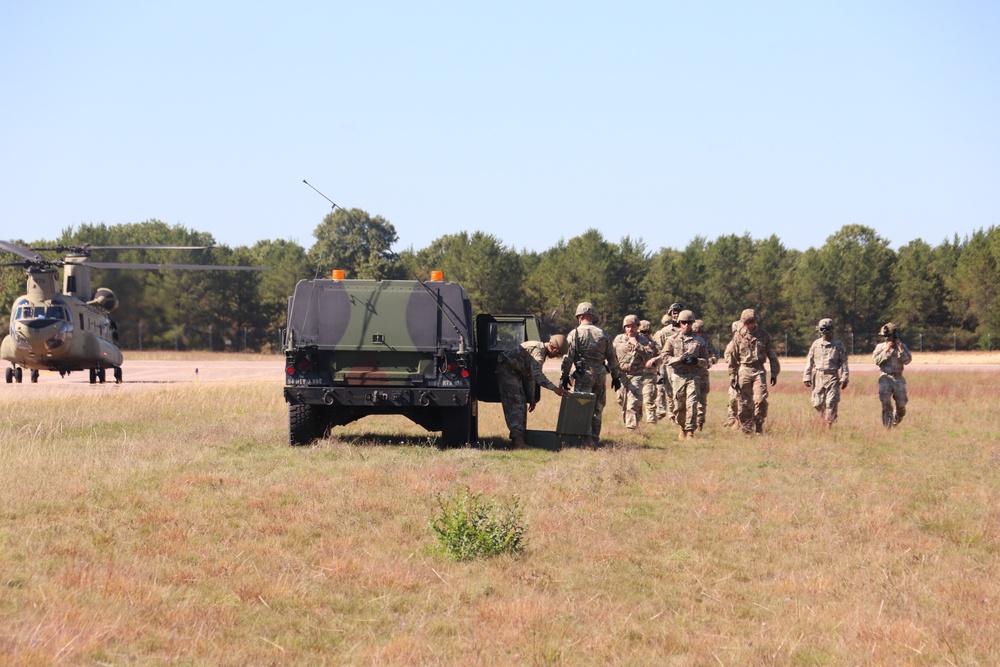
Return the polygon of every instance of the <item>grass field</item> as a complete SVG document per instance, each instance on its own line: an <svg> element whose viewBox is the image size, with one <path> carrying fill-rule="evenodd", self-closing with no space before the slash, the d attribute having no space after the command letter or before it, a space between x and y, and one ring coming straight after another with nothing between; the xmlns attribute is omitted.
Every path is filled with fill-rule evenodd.
<svg viewBox="0 0 1000 667"><path fill-rule="evenodd" d="M721 427L725 394L720 383L710 396L709 424L701 438L680 443L666 423L628 434L608 407L603 449L506 451L499 406L482 406L482 447L442 451L432 436L403 420L372 418L341 429L313 448L288 448L285 404L275 384L185 384L118 395L36 398L25 390L5 395L0 472L0 664L132 665L405 664L841 665L845 664L1000 665L1000 416L994 405L996 373L923 371L910 377L910 413L898 430L882 430L874 375L857 375L842 402L840 423L832 432L816 428L806 389L792 380L774 387L767 435L749 439ZM527 549L523 555L454 563L439 552L431 529L436 496L465 486L492 499L520 498L527 517ZM528 427L553 428L557 403L547 391Z"/></svg>

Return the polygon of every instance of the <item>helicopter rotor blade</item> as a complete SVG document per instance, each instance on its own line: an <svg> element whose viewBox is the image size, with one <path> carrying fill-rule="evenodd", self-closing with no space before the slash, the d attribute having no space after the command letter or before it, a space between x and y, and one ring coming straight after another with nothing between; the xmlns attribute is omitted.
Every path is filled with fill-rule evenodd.
<svg viewBox="0 0 1000 667"><path fill-rule="evenodd" d="M51 247L45 247L31 248L31 250L38 251L67 252L71 252L88 253L93 250L128 250L132 249L151 250L193 250L208 249L210 246L164 245L92 245L88 244L74 245L66 245L58 244Z"/></svg>
<svg viewBox="0 0 1000 667"><path fill-rule="evenodd" d="M168 245L116 245L102 246L86 245L84 249L91 250L126 250L130 249L173 250L193 250L208 249L209 246Z"/></svg>
<svg viewBox="0 0 1000 667"><path fill-rule="evenodd" d="M81 265L99 269L144 269L153 270L164 269L187 270L227 270L250 271L264 271L271 270L271 267L256 267L225 265L178 264L162 264L128 263L89 262L79 264Z"/></svg>
<svg viewBox="0 0 1000 667"><path fill-rule="evenodd" d="M32 267L49 266L52 264L45 262L38 262L28 259L20 261L0 263L0 267L14 267L14 266L26 269L31 269Z"/></svg>
<svg viewBox="0 0 1000 667"><path fill-rule="evenodd" d="M39 262L44 261L43 258L33 253L28 249L13 243L5 241L0 241L0 249L7 252L18 255L26 259Z"/></svg>

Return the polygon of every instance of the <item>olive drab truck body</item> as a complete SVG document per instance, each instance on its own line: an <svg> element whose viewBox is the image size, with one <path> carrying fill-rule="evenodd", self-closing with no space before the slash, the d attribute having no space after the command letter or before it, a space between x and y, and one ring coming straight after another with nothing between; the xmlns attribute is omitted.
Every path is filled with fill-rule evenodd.
<svg viewBox="0 0 1000 667"><path fill-rule="evenodd" d="M324 436L330 428L347 424L371 414L400 414L430 431L440 431L443 444L455 446L478 441L478 401L500 401L494 370L499 352L540 336L535 316L481 314L474 318L471 303L463 286L453 282L404 280L347 280L325 279L299 281L289 302L285 346L286 359L284 397L289 406L289 429L291 445L304 445Z"/></svg>

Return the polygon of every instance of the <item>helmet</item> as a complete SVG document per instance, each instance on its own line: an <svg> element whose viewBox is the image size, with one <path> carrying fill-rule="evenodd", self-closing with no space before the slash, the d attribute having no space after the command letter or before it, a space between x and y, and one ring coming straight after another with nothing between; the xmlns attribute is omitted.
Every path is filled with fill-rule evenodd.
<svg viewBox="0 0 1000 667"><path fill-rule="evenodd" d="M576 312L576 316L587 315L591 317L595 322L599 319L599 315L591 302L581 302L577 307Z"/></svg>
<svg viewBox="0 0 1000 667"><path fill-rule="evenodd" d="M695 322L695 316L693 312L689 310L682 310L679 314L677 320L679 323L688 322Z"/></svg>
<svg viewBox="0 0 1000 667"><path fill-rule="evenodd" d="M880 334L884 337L891 337L897 334L897 327L894 323L890 322L881 327Z"/></svg>
<svg viewBox="0 0 1000 667"><path fill-rule="evenodd" d="M565 336L561 334L553 334L549 340L549 345L558 349L560 356L564 356L568 351L569 343Z"/></svg>
<svg viewBox="0 0 1000 667"><path fill-rule="evenodd" d="M700 333L704 327L704 322L700 319L695 319L692 329L695 332Z"/></svg>
<svg viewBox="0 0 1000 667"><path fill-rule="evenodd" d="M834 329L834 321L830 318L824 318L819 321L817 328L818 331L826 331Z"/></svg>
<svg viewBox="0 0 1000 667"><path fill-rule="evenodd" d="M665 326L671 323L673 320L672 316L670 312L666 312L661 319L661 324Z"/></svg>
<svg viewBox="0 0 1000 667"><path fill-rule="evenodd" d="M639 333L647 334L651 332L651 322L648 320L641 320L639 324Z"/></svg>
<svg viewBox="0 0 1000 667"><path fill-rule="evenodd" d="M731 326L731 330L733 333L737 332L740 328L742 324L741 320L737 320L733 322Z"/></svg>
<svg viewBox="0 0 1000 667"><path fill-rule="evenodd" d="M639 326L639 319L635 314L630 314L625 317L623 321L623 327L630 325L634 325Z"/></svg>
<svg viewBox="0 0 1000 667"><path fill-rule="evenodd" d="M755 310L751 308L749 308L742 311L740 318L741 323L745 324L751 321L756 322L757 320L757 316Z"/></svg>
<svg viewBox="0 0 1000 667"><path fill-rule="evenodd" d="M675 302L669 307L668 312L672 313L677 312L684 310L683 304Z"/></svg>

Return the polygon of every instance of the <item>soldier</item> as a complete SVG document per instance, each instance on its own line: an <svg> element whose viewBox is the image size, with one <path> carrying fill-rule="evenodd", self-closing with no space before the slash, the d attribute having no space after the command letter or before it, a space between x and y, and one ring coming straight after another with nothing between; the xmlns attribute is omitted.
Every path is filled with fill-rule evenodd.
<svg viewBox="0 0 1000 667"><path fill-rule="evenodd" d="M726 352L730 371L730 385L736 388L739 393L738 406L738 418L744 434L762 433L767 414L768 404L767 376L764 367L765 360L769 360L771 373L770 386L776 385L777 377L780 371L780 364L769 333L757 325L757 317L754 309L745 309L741 314L741 327L737 332Z"/></svg>
<svg viewBox="0 0 1000 667"><path fill-rule="evenodd" d="M646 423L656 424L658 418L657 411L657 398L658 390L662 391L657 383L659 375L657 370L644 365L642 376L643 380L642 388L643 408ZM651 337L651 322L647 320L640 320L639 333L647 338L654 351L654 357L661 352Z"/></svg>
<svg viewBox="0 0 1000 667"><path fill-rule="evenodd" d="M679 439L693 438L697 425L700 376L700 370L708 367L708 355L703 338L693 334L695 317L692 311L684 310L679 313L678 322L681 327L680 332L668 339L664 353L664 364L672 369L673 388L676 410L676 421L679 427Z"/></svg>
<svg viewBox="0 0 1000 667"><path fill-rule="evenodd" d="M907 401L906 384L903 374L904 365L911 363L912 358L907 346L899 339L896 325L890 322L884 325L879 332L885 341L876 346L873 356L874 363L879 366L882 373L879 379L879 395L882 406L882 424L888 429L900 424L906 412L905 408ZM895 401L895 412L893 408L893 401Z"/></svg>
<svg viewBox="0 0 1000 667"><path fill-rule="evenodd" d="M709 369L717 363L718 359L718 353L711 341L704 331L704 322L700 319L696 319L692 328L694 335L702 339L706 349L708 360L707 366L703 368L699 368L699 386L698 405L697 428L698 432L702 430L705 422L707 409L707 397L710 391L710 378Z"/></svg>
<svg viewBox="0 0 1000 667"><path fill-rule="evenodd" d="M578 325L567 337L568 343L568 351L562 362L560 386L564 389L569 389L571 370L573 377L573 393L592 392L595 396L595 403L589 436L593 445L598 445L601 431L603 410L606 402L606 377L609 372L612 377L612 387L616 392L621 387L622 379L612 341L605 331L596 325L599 320L598 313L590 302L582 302L577 306L576 313Z"/></svg>
<svg viewBox="0 0 1000 667"><path fill-rule="evenodd" d="M640 320L636 315L627 315L623 321L624 333L620 334L614 339L613 344L620 370L628 380L618 391L618 400L621 407L625 428L631 430L637 429L643 398L643 389L645 385L644 369L646 361L656 356L656 346L648 339L639 333Z"/></svg>
<svg viewBox="0 0 1000 667"><path fill-rule="evenodd" d="M726 428L739 428L738 411L738 400L739 394L736 388L730 384L728 392L727 421L722 425ZM731 325L731 331L734 336L742 325L740 321L736 319ZM733 342L729 342L724 353L724 358L728 358L730 346Z"/></svg>
<svg viewBox="0 0 1000 667"><path fill-rule="evenodd" d="M662 380L658 385L657 408L658 418L669 417L670 421L675 421L675 405L672 387L672 370L659 359L657 363L660 370ZM679 303L673 303L661 319L663 326L654 336L654 341L662 354L666 347L666 341L681 330L677 321L679 314L685 307Z"/></svg>
<svg viewBox="0 0 1000 667"><path fill-rule="evenodd" d="M812 389L812 405L827 426L833 426L837 421L841 389L847 389L849 378L848 355L842 342L834 337L834 321L828 317L819 321L817 328L821 335L811 346L808 353L803 379L805 386Z"/></svg>
<svg viewBox="0 0 1000 667"><path fill-rule="evenodd" d="M527 446L524 436L526 428L527 413L535 409L535 383L551 390L561 397L566 392L547 379L542 370L545 359L563 356L566 352L568 345L565 336L558 334L551 336L547 344L536 341L526 341L519 346L502 352L498 358L496 372L503 411L510 434L510 438L514 448L522 448Z"/></svg>

